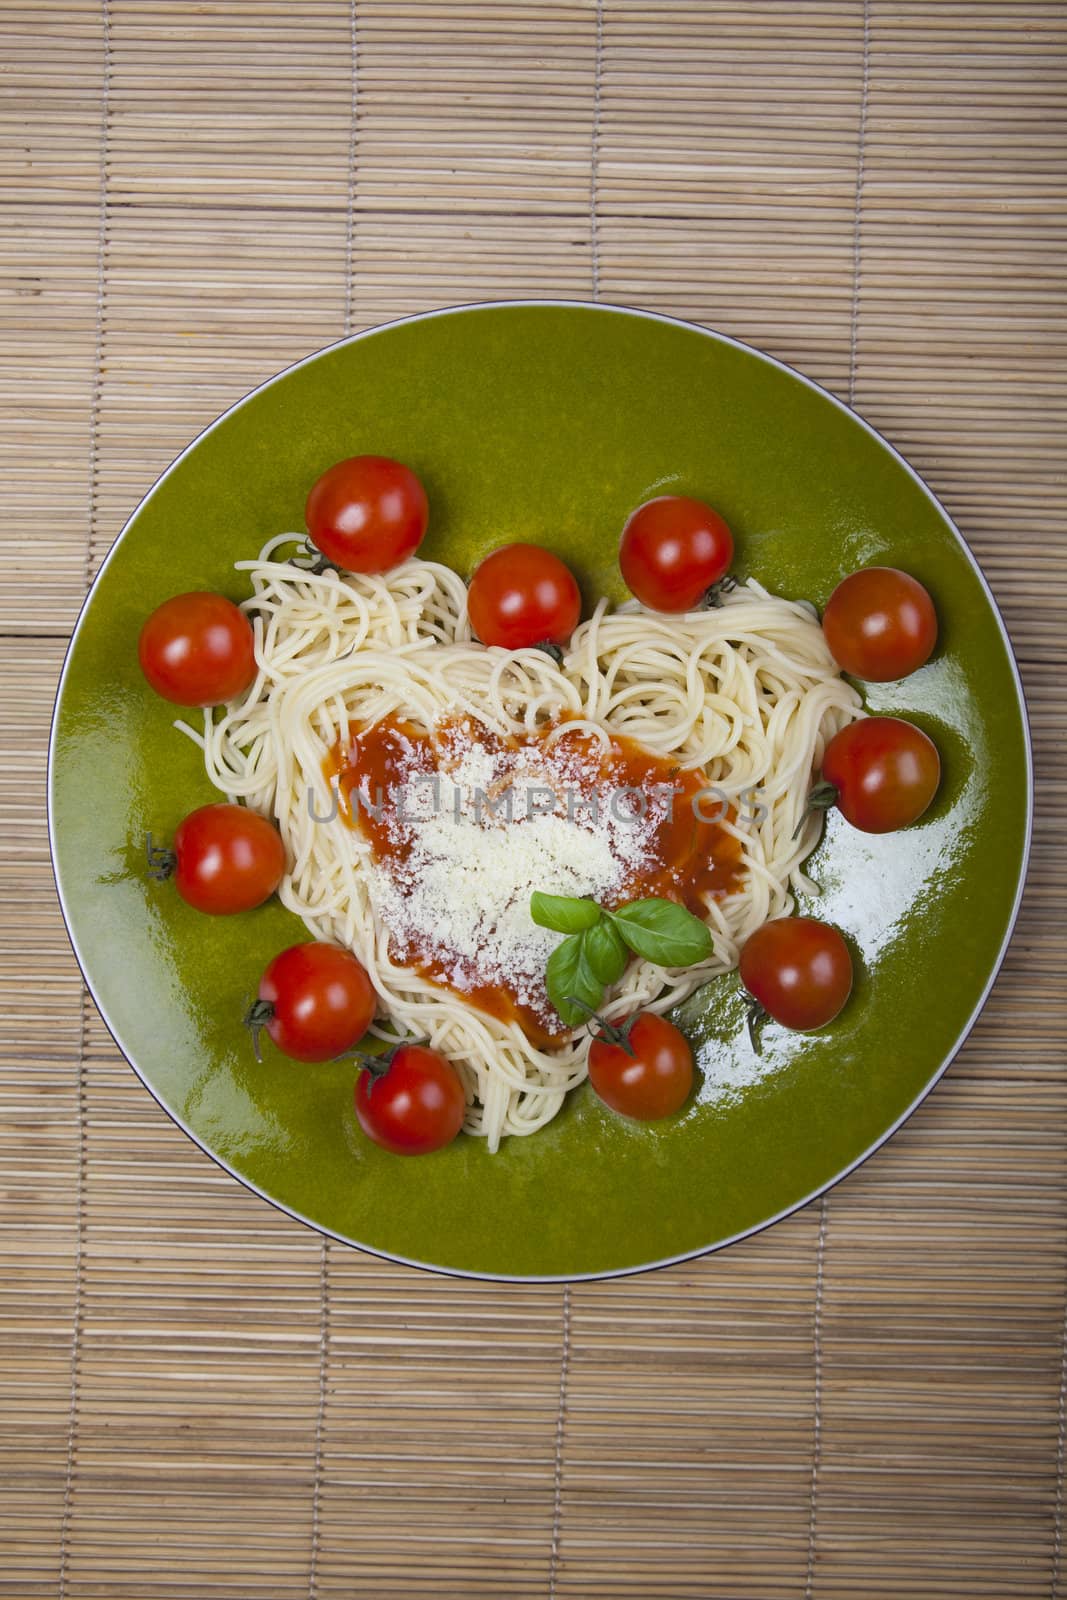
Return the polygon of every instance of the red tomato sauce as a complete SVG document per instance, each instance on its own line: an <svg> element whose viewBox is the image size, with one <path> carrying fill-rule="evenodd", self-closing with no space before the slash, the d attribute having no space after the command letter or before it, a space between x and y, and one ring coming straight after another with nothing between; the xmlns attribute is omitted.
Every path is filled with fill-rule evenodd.
<svg viewBox="0 0 1067 1600"><path fill-rule="evenodd" d="M532 735L504 738L470 718L445 721L429 732L391 716L358 733L332 751L323 768L329 781L336 777L342 818L369 839L373 861L387 868L403 864L412 848L418 822L405 823L396 793L417 778L442 782L443 804L448 805L448 773L473 744L494 754L505 787L509 758L521 761L524 750L534 750L546 784L559 789L559 815L567 815L566 792L575 792L575 821L583 821L583 802L623 789L659 798L640 862L628 867L623 883L601 900L608 909L653 895L671 898L704 917L707 899L718 899L739 889L744 873L739 840L722 826L724 808L701 771L683 770L624 736L612 735L608 746L582 727L560 733L558 722ZM391 936L390 946L394 959L503 1022L517 1019L534 1045L544 1047L560 1040L566 1030L548 1026L543 1011L521 1003L507 982L460 988L451 979L449 952L426 941L407 945ZM633 793L625 803L637 806Z"/></svg>

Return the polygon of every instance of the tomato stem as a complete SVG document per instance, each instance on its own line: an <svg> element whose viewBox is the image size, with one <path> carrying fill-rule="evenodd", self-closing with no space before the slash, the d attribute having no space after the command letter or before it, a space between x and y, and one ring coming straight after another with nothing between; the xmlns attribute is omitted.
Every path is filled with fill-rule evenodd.
<svg viewBox="0 0 1067 1600"><path fill-rule="evenodd" d="M312 575L320 575L328 570L343 571L336 562L332 561L313 544L310 538L305 537L303 554L309 559L296 561L292 563Z"/></svg>
<svg viewBox="0 0 1067 1600"><path fill-rule="evenodd" d="M394 1051L390 1050L378 1055L373 1055L357 1051L334 1059L355 1061L361 1071L366 1070L375 1081L385 1076L391 1064Z"/></svg>
<svg viewBox="0 0 1067 1600"><path fill-rule="evenodd" d="M248 1008L243 1019L244 1026L248 1028L251 1036L256 1062L262 1063L262 1056L260 1044L260 1036L262 1031L274 1016L276 1007L271 1003L257 998Z"/></svg>
<svg viewBox="0 0 1067 1600"><path fill-rule="evenodd" d="M636 1052L629 1040L630 1031L637 1020L636 1016L630 1018L620 1027L612 1024L578 998L570 995L564 997L565 1001L578 1007L587 1013L588 1017L595 1021L603 1032L597 1036L622 1049L635 1058Z"/></svg>
<svg viewBox="0 0 1067 1600"><path fill-rule="evenodd" d="M720 608L723 603L723 597L737 588L737 581L731 574L726 574L708 588L701 602L701 608Z"/></svg>
<svg viewBox="0 0 1067 1600"><path fill-rule="evenodd" d="M810 815L833 808L837 803L839 791L836 786L824 781L815 785L809 793L802 815L792 836L793 842L798 838Z"/></svg>
<svg viewBox="0 0 1067 1600"><path fill-rule="evenodd" d="M177 860L175 853L167 847L154 844L152 832L148 832L145 837L146 843L147 875L152 881L165 882L174 872Z"/></svg>
<svg viewBox="0 0 1067 1600"><path fill-rule="evenodd" d="M761 1045L758 1031L764 1021L768 1018L769 1014L759 1001L749 995L746 999L746 1022L749 1038L753 1049L756 1055L761 1055Z"/></svg>
<svg viewBox="0 0 1067 1600"><path fill-rule="evenodd" d="M367 1070L375 1080L384 1077L400 1049L415 1046L430 1046L429 1038L402 1038L397 1040L380 1053L374 1054L357 1050L333 1058L338 1061L355 1061L362 1070Z"/></svg>

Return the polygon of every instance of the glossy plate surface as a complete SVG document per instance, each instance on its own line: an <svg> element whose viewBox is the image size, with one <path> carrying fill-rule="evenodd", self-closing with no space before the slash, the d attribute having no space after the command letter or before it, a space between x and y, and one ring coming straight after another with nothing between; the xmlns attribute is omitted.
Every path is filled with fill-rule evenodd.
<svg viewBox="0 0 1067 1600"><path fill-rule="evenodd" d="M883 1139L943 1070L983 1001L1010 931L1025 863L1030 803L1029 751L1020 689L1001 623L979 572L948 518L908 466L860 420L808 381L748 348L678 322L606 307L547 303L466 308L397 323L331 348L276 378L222 417L181 456L141 504L98 577L77 627L57 701L50 776L51 833L57 878L75 949L104 1019L148 1088L203 1148L258 1191L300 1217L368 1249L447 1270L499 1276L575 1276L631 1270L709 1249L771 1221L837 1179ZM239 1018L270 956L307 932L276 904L241 918L205 919L142 873L145 831L168 837L187 811L214 798L194 746L170 727L175 710L149 692L137 667L136 638L146 613L171 594L200 587L247 594L232 565L279 531L301 528L305 492L326 465L357 452L404 459L427 485L433 522L422 553L466 572L492 546L518 538L550 545L576 568L587 600L602 592L623 598L614 555L625 515L654 493L685 492L713 502L736 531L739 573L822 606L842 575L871 562L906 567L928 586L940 611L941 639L933 661L905 682L871 688L868 706L911 716L938 741L946 775L936 806L916 828L876 839L854 832L835 815L809 869L825 892L813 910L843 928L856 955L857 989L841 1019L817 1036L764 1029L764 1074L754 1083L736 978L722 979L681 1008L702 1068L699 1094L678 1120L651 1128L623 1122L582 1088L550 1127L491 1156L471 1138L418 1161L395 1158L364 1141L354 1120L350 1067L292 1065L268 1047L257 1067Z"/></svg>

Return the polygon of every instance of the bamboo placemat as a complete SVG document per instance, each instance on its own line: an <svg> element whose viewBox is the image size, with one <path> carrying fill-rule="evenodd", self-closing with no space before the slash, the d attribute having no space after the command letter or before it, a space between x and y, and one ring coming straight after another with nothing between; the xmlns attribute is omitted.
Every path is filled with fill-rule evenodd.
<svg viewBox="0 0 1067 1600"><path fill-rule="evenodd" d="M1063 602L1065 595L1064 6L1004 0L691 0L467 0L2 0L0 313L3 319L2 865L3 1233L1 1594L153 1600L336 1595L614 1597L1051 1596L1064 1593L1066 1072L1063 1045ZM170 1125L118 1056L79 982L51 889L43 806L46 737L56 674L86 584L140 494L192 434L253 384L345 331L440 304L523 295L599 297L682 314L764 346L851 400L913 460L961 523L1003 604L1030 695L1042 792L1031 886L1009 961L976 1032L941 1087L894 1141L825 1202L726 1254L645 1278L564 1290L437 1280L322 1241L237 1186Z"/></svg>

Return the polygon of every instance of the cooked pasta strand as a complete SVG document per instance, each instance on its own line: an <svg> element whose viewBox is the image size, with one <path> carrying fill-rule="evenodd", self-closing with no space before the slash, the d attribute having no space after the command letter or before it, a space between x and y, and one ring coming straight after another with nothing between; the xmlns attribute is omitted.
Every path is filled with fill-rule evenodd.
<svg viewBox="0 0 1067 1600"><path fill-rule="evenodd" d="M497 1148L504 1135L527 1135L548 1123L586 1072L588 1033L578 1029L558 1050L537 1049L517 1024L498 1021L391 959L389 937L371 897L367 841L341 819L314 821L330 812L332 797L323 764L337 741L392 714L431 728L444 714L468 713L501 734L530 734L564 711L592 732L626 735L685 769L700 769L737 807L736 833L745 869L741 889L707 905L714 952L703 965L675 973L635 960L604 1007L610 1017L644 1006L665 1011L715 975L733 969L745 938L766 919L790 912L794 888L811 889L800 867L819 829L814 818L798 830L812 773L830 736L862 712L858 695L838 674L812 607L770 594L752 580L728 593L719 608L669 618L629 605L611 613L603 602L576 631L560 667L541 650L488 650L470 638L464 583L451 568L415 558L382 577L310 572L300 565L299 536L282 535L237 568L249 574L254 593L243 605L253 622L258 674L247 695L218 718L206 711L202 732L180 725L202 744L207 775L222 792L275 819L285 841L290 867L279 893L315 937L348 945L365 965L391 1028L428 1037L459 1069L469 1098L466 1130Z"/></svg>

